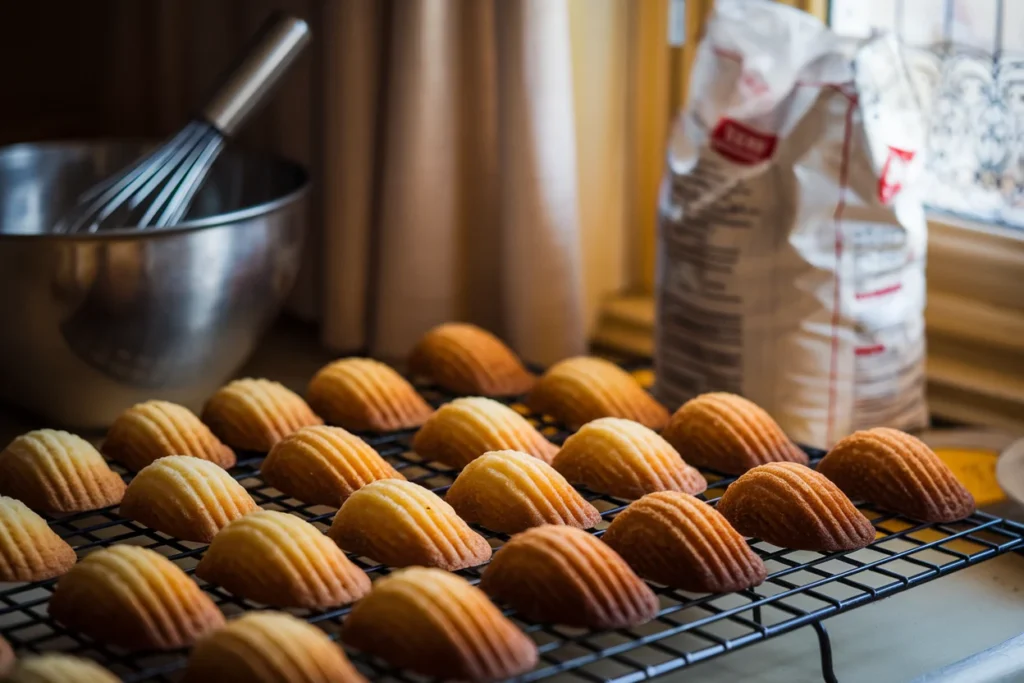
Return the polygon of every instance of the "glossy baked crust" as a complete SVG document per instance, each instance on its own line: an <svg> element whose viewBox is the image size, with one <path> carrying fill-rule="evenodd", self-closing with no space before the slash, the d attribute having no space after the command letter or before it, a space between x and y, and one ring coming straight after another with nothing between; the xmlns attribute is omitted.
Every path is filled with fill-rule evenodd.
<svg viewBox="0 0 1024 683"><path fill-rule="evenodd" d="M469 397L455 400L439 408L416 434L413 441L413 450L427 460L437 461L458 468L464 467L476 458L487 452L505 450L516 450L539 458L549 464L559 449L541 434L521 415L502 403L483 397Z"/></svg>
<svg viewBox="0 0 1024 683"><path fill-rule="evenodd" d="M346 644L381 658L396 666L434 677L477 682L503 680L526 672L534 667L538 658L537 649L532 640L516 628L480 590L461 577L436 569L415 567L395 572L375 582L373 591L355 606L343 624L342 639Z"/></svg>
<svg viewBox="0 0 1024 683"><path fill-rule="evenodd" d="M471 462L458 476L445 495L445 499L465 521L478 524L497 532L515 533L544 524L566 525L583 529L595 526L600 520L600 512L588 502L554 469L539 459L524 453L513 451L497 451L484 454Z"/></svg>
<svg viewBox="0 0 1024 683"><path fill-rule="evenodd" d="M769 414L752 402L737 395L721 392L698 395L680 407L672 417L662 436L683 455L690 464L724 473L741 474L754 467L770 462L793 462L807 465L808 456L792 442Z"/></svg>
<svg viewBox="0 0 1024 683"><path fill-rule="evenodd" d="M474 325L462 323L447 323L434 328L422 337L410 355L409 364L412 373L430 378L440 386L460 394L488 396L514 396L527 392L535 383L536 377L525 368L518 356L496 336Z"/></svg>
<svg viewBox="0 0 1024 683"><path fill-rule="evenodd" d="M386 364L368 358L346 358L328 364L317 372L307 389L307 399L311 408L329 423L352 430L386 432L418 427L432 414L433 409L400 374Z"/></svg>
<svg viewBox="0 0 1024 683"><path fill-rule="evenodd" d="M17 498L33 509L41 512L64 513L94 510L118 504L125 493L125 483L119 475L112 471L98 451L88 441L64 431L45 429L30 432L16 438L0 454L0 494Z"/></svg>
<svg viewBox="0 0 1024 683"><path fill-rule="evenodd" d="M956 478L947 465L922 441L901 431L886 427L857 432L840 440L816 468L853 499L867 501L880 507L918 520L932 522L949 522L963 519L975 511L975 502L972 496Z"/></svg>
<svg viewBox="0 0 1024 683"><path fill-rule="evenodd" d="M185 683L361 683L365 680L355 669L341 648L316 626L285 613L268 611L246 613L228 622L226 626L202 638L192 650L184 679Z"/></svg>
<svg viewBox="0 0 1024 683"><path fill-rule="evenodd" d="M789 462L763 464L753 468L730 485L719 502L717 509L740 533L785 548L832 552L862 548L875 538L875 530L871 523L838 487L821 474L803 465Z"/></svg>
<svg viewBox="0 0 1024 683"><path fill-rule="evenodd" d="M635 499L652 492L663 491L679 491L695 495L707 489L707 483L700 472L686 463L675 448L653 431L636 422L619 418L601 418L588 423L567 439L551 464L571 482L582 485L593 491L627 499Z"/></svg>
<svg viewBox="0 0 1024 683"><path fill-rule="evenodd" d="M20 501L9 497L0 497L0 528L5 532L0 535L0 582L17 582L40 581L62 575L76 563L76 552L51 529L43 519Z"/></svg>
<svg viewBox="0 0 1024 683"><path fill-rule="evenodd" d="M217 391L208 401L203 410L202 419L220 439L232 447L244 450L267 452L279 441L302 427L323 424L322 419L314 413L302 398L279 383L270 380L246 378L234 381Z"/></svg>
<svg viewBox="0 0 1024 683"><path fill-rule="evenodd" d="M85 634L103 644L120 646L130 650L170 650L190 646L200 637L224 625L224 617L211 599L179 568L169 560L156 552L136 546L115 545L91 553L60 579L49 603L49 614L65 627Z"/></svg>
<svg viewBox="0 0 1024 683"><path fill-rule="evenodd" d="M181 540L209 543L223 527L232 521L259 509L247 491L221 467L209 461L189 456L168 456L159 459L142 469L129 485L120 509L120 515Z"/></svg>
<svg viewBox="0 0 1024 683"><path fill-rule="evenodd" d="M210 461L226 469L233 467L236 462L235 453L218 439L202 421L187 408L170 402L153 400L135 405L122 413L110 428L102 447L103 453L134 471L140 470L159 458L171 455L187 455Z"/></svg>
<svg viewBox="0 0 1024 683"><path fill-rule="evenodd" d="M355 491L369 483L382 479L404 479L403 475L396 470L362 439L339 427L314 426L303 428L275 444L261 466L261 473L264 479L275 488L303 502L338 507Z"/></svg>
<svg viewBox="0 0 1024 683"><path fill-rule="evenodd" d="M277 511L261 510L248 515L228 525L218 534L198 565L196 575L204 580L221 586L233 594L261 603L278 607L327 608L348 604L363 597L370 590L370 581L367 575L352 563L338 547L314 526L293 515Z"/></svg>
<svg viewBox="0 0 1024 683"><path fill-rule="evenodd" d="M32 655L19 660L10 677L2 679L8 683L120 683L120 679L103 667L91 660L60 653L48 653L41 655Z"/></svg>
<svg viewBox="0 0 1024 683"><path fill-rule="evenodd" d="M708 504L692 496L679 492L668 491L648 494L633 503L615 517L602 539L621 555L639 575L662 584L689 591L717 593L738 591L761 584L766 578L766 566L724 517Z"/></svg>
<svg viewBox="0 0 1024 683"><path fill-rule="evenodd" d="M432 492L416 484L399 480L380 480L362 488L351 496L340 509L327 533L343 549L394 567L417 565L440 568L451 571L479 565L491 559L491 547L485 539L474 531L458 516L453 508Z"/></svg>
<svg viewBox="0 0 1024 683"><path fill-rule="evenodd" d="M645 623L654 617L658 609L658 600L651 590L616 552L590 533L571 527L545 525L517 534L498 551L484 572L480 586L487 593L529 620L598 629L624 628Z"/></svg>

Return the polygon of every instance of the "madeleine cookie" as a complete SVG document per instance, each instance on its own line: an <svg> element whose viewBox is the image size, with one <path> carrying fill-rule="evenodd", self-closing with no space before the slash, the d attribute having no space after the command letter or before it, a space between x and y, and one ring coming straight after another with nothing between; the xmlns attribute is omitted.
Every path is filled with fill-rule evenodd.
<svg viewBox="0 0 1024 683"><path fill-rule="evenodd" d="M445 495L445 500L465 520L498 532L515 533L544 524L558 524L581 528L594 527L602 519L597 509L583 498L555 469L535 457L514 451L498 451L484 454L470 463L458 476Z"/></svg>
<svg viewBox="0 0 1024 683"><path fill-rule="evenodd" d="M576 429L593 420L604 417L617 417L632 420L652 429L661 430L669 420L668 411L640 386L634 377L611 362L593 357L576 357L557 362L542 376L527 398L527 405L534 411L552 416L572 429Z"/></svg>
<svg viewBox="0 0 1024 683"><path fill-rule="evenodd" d="M785 548L830 552L863 548L875 538L875 531L870 521L860 513L843 492L823 475L803 465L789 462L762 464L743 475L727 488L717 507L718 511L742 534Z"/></svg>
<svg viewBox="0 0 1024 683"><path fill-rule="evenodd" d="M191 653L184 679L186 683L360 683L366 680L355 670L342 649L317 627L286 613L267 611L247 613L228 622L226 626L200 639Z"/></svg>
<svg viewBox="0 0 1024 683"><path fill-rule="evenodd" d="M90 660L61 653L48 653L41 655L32 655L19 660L9 678L2 678L8 683L120 683L120 679L103 667ZM0 677L4 674L0 669Z"/></svg>
<svg viewBox="0 0 1024 683"><path fill-rule="evenodd" d="M417 565L436 567L451 571L483 564L491 558L491 547L483 537L471 530L450 505L430 491L416 484L400 480L379 480L358 490L345 502L335 517L327 534L343 549L394 567Z"/></svg>
<svg viewBox="0 0 1024 683"><path fill-rule="evenodd" d="M15 662L15 655L9 643L0 635L0 680L6 680L6 676L11 672Z"/></svg>
<svg viewBox="0 0 1024 683"><path fill-rule="evenodd" d="M247 491L223 469L214 463L190 456L168 456L159 459L142 469L129 485L120 508L122 516L182 540L209 543L223 527L232 521L259 509Z"/></svg>
<svg viewBox="0 0 1024 683"><path fill-rule="evenodd" d="M394 665L433 677L482 682L509 678L527 672L535 666L538 656L536 645L502 614L483 592L461 577L436 569L416 567L398 571L376 581L371 593L356 605L343 623L342 639L346 644L383 659Z"/></svg>
<svg viewBox="0 0 1024 683"><path fill-rule="evenodd" d="M526 453L550 463L559 448L546 439L523 417L502 403L484 397L469 397L457 399L439 408L416 434L412 443L414 451L427 460L433 460L461 469L483 453L504 450L514 450Z"/></svg>
<svg viewBox="0 0 1024 683"><path fill-rule="evenodd" d="M62 575L74 565L77 558L74 550L50 528L44 520L19 500L0 496L0 551L0 582L20 582L39 581Z"/></svg>
<svg viewBox="0 0 1024 683"><path fill-rule="evenodd" d="M116 545L90 553L59 580L49 604L49 614L67 628L81 632L104 644L120 646L130 650L170 650L190 646L200 637L224 624L223 615L209 597L177 566L160 554L137 546Z"/></svg>
<svg viewBox="0 0 1024 683"><path fill-rule="evenodd" d="M329 423L353 430L385 432L418 427L432 414L433 409L400 374L386 364L367 358L347 358L330 363L317 372L307 389L307 399L312 409Z"/></svg>
<svg viewBox="0 0 1024 683"><path fill-rule="evenodd" d="M738 591L761 584L766 578L766 566L724 517L708 504L682 492L666 491L649 494L637 500L616 516L602 539L623 557L638 574L653 581L688 591L717 593Z"/></svg>
<svg viewBox="0 0 1024 683"><path fill-rule="evenodd" d="M30 432L16 438L0 454L0 494L17 498L37 511L56 513L88 511L115 505L121 501L126 485L120 476L111 470L101 455L88 441L67 432L45 429Z"/></svg>
<svg viewBox="0 0 1024 683"><path fill-rule="evenodd" d="M818 471L832 481L851 498L867 501L883 508L918 520L932 522L949 522L962 519L975 512L974 498L957 479L947 465L922 441L903 432L886 427L857 432L839 441L818 465Z"/></svg>
<svg viewBox="0 0 1024 683"><path fill-rule="evenodd" d="M688 465L670 444L653 431L636 422L619 418L601 418L588 423L567 439L552 463L554 467L573 483L581 484L593 491L627 499L635 499L656 491L679 491L695 495L707 489L707 483L699 471Z"/></svg>
<svg viewBox="0 0 1024 683"><path fill-rule="evenodd" d="M314 526L293 515L277 511L261 510L228 524L215 538L196 569L196 577L221 586L233 594L261 603L281 607L327 608L344 605L359 599L370 590L369 577L351 562L337 546Z"/></svg>
<svg viewBox="0 0 1024 683"><path fill-rule="evenodd" d="M662 436L693 465L731 474L741 474L756 466L771 462L793 462L807 465L809 457L787 437L777 423L759 406L740 396L721 392L700 395L685 403L672 417Z"/></svg>
<svg viewBox="0 0 1024 683"><path fill-rule="evenodd" d="M226 469L233 467L237 461L234 452L220 441L200 419L185 407L165 401L152 400L135 405L122 413L112 425L102 446L103 453L134 471L140 470L159 458L171 455L187 455L210 461Z"/></svg>
<svg viewBox="0 0 1024 683"><path fill-rule="evenodd" d="M282 439L303 427L322 424L322 419L315 414L302 398L279 383L264 379L247 378L234 381L217 391L206 404L203 410L202 419L216 435L229 445L239 449L266 452Z"/></svg>
<svg viewBox="0 0 1024 683"><path fill-rule="evenodd" d="M429 378L442 387L460 394L491 396L512 396L526 393L534 384L537 378L527 370L513 351L494 335L474 325L462 323L447 323L434 328L424 335L413 350L409 360L409 371Z"/></svg>
<svg viewBox="0 0 1024 683"><path fill-rule="evenodd" d="M382 479L404 479L405 477L396 470L362 439L338 427L313 426L303 428L275 444L261 466L261 475L273 487L303 502L338 507L355 491L369 483Z"/></svg>
<svg viewBox="0 0 1024 683"><path fill-rule="evenodd" d="M654 617L658 609L658 600L652 591L610 547L591 534L571 527L545 525L517 534L501 548L484 572L480 586L489 595L511 606L516 612L533 621L563 624L571 626L601 629L624 628L645 623Z"/></svg>

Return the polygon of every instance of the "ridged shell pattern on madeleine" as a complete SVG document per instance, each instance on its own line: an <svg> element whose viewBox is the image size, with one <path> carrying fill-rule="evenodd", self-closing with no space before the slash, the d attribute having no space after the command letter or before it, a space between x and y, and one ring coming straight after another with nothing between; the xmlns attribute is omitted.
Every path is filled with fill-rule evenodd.
<svg viewBox="0 0 1024 683"><path fill-rule="evenodd" d="M721 392L702 394L690 400L677 410L662 435L690 464L729 474L741 474L754 467L770 462L794 462L806 465L809 457L791 441L768 413L752 402L737 395Z"/></svg>
<svg viewBox="0 0 1024 683"><path fill-rule="evenodd" d="M522 416L504 404L485 397L468 397L454 400L438 409L416 434L412 443L414 451L426 460L433 460L458 468L464 467L474 459L487 452L505 450L513 450L527 453L549 464L559 449L541 434Z"/></svg>
<svg viewBox="0 0 1024 683"><path fill-rule="evenodd" d="M330 363L318 371L311 381L307 391L307 399L311 408L329 423L351 430L384 432L395 431L420 426L433 412L432 408L400 374L386 364L368 358L347 358Z"/></svg>
<svg viewBox="0 0 1024 683"><path fill-rule="evenodd" d="M604 417L617 417L632 420L652 429L661 430L669 420L668 411L640 386L634 377L616 365L606 360L592 357L575 357L558 362L547 370L527 397L527 405L534 411L552 416L572 429L577 429L590 421Z"/></svg>
<svg viewBox="0 0 1024 683"><path fill-rule="evenodd" d="M261 603L281 607L327 608L344 605L359 599L369 591L370 583L368 576L351 562L337 546L314 526L293 515L276 511L262 510L246 516L230 524L218 534L198 565L196 575L200 578L221 586L233 594Z"/></svg>
<svg viewBox="0 0 1024 683"><path fill-rule="evenodd" d="M887 428L877 428L857 432L839 441L816 468L853 499L864 500L886 509L919 520L931 522L949 522L963 519L975 511L975 502L972 496L956 478L947 465L923 441L901 431Z"/></svg>
<svg viewBox="0 0 1024 683"><path fill-rule="evenodd" d="M0 582L17 582L40 581L62 575L76 563L76 553L67 543L51 530L46 521L19 500L0 496L0 528L4 533L0 534Z"/></svg>
<svg viewBox="0 0 1024 683"><path fill-rule="evenodd" d="M187 455L207 460L227 469L235 465L236 457L233 451L219 440L199 418L185 407L165 401L151 400L134 406L123 412L112 425L102 446L103 453L134 471L140 470L159 458L171 455Z"/></svg>
<svg viewBox="0 0 1024 683"><path fill-rule="evenodd" d="M405 479L402 475L362 439L339 427L313 426L303 428L275 444L261 466L261 474L268 483L279 490L303 502L338 507L354 492L367 484L380 479Z"/></svg>
<svg viewBox="0 0 1024 683"><path fill-rule="evenodd" d="M570 481L584 486L593 491L627 499L636 499L648 493L668 490L697 495L707 489L707 483L699 471L688 465L672 446L655 432L636 422L619 418L601 418L588 423L566 440L552 464L560 472Z"/></svg>
<svg viewBox="0 0 1024 683"><path fill-rule="evenodd" d="M267 611L250 612L230 621L226 626L202 638L192 651L184 679L188 683L361 683L366 680L355 670L342 649L317 627L286 613Z"/></svg>
<svg viewBox="0 0 1024 683"><path fill-rule="evenodd" d="M875 530L871 523L836 485L821 474L803 465L789 462L779 462L758 466L743 475L728 487L719 502L717 509L740 533L785 548L829 552L862 548L875 538Z"/></svg>
<svg viewBox="0 0 1024 683"><path fill-rule="evenodd" d="M445 501L451 505L462 519L498 532L515 533L544 524L558 524L581 528L593 528L600 520L600 512L588 502L554 469L539 459L524 453L513 451L498 451L484 454L470 463L458 476L445 495Z"/></svg>
<svg viewBox="0 0 1024 683"><path fill-rule="evenodd" d="M620 554L638 574L653 581L688 591L717 593L738 591L761 584L766 579L766 566L723 516L707 503L681 492L667 491L648 494L634 502L616 516L603 537L603 541Z"/></svg>
<svg viewBox="0 0 1024 683"><path fill-rule="evenodd" d="M159 459L142 469L129 485L120 509L121 515L181 540L209 543L220 530L229 523L259 508L246 490L221 467L209 461L190 456L168 456Z"/></svg>
<svg viewBox="0 0 1024 683"><path fill-rule="evenodd" d="M483 564L491 558L491 547L485 539L474 531L459 517L451 506L432 492L416 484L399 480L381 480L368 485L353 494L340 509L327 533L343 549L394 567L417 565L436 567L451 571Z"/></svg>
<svg viewBox="0 0 1024 683"><path fill-rule="evenodd" d="M8 683L120 683L120 679L103 667L91 660L60 653L48 653L41 655L32 655L19 660L10 678L2 678ZM0 676L4 673L0 669Z"/></svg>
<svg viewBox="0 0 1024 683"><path fill-rule="evenodd" d="M130 650L169 650L190 646L201 636L224 625L223 616L211 599L174 563L154 551L131 545L116 545L90 553L59 580L49 604L49 614L67 628L83 633L104 644L120 646Z"/></svg>
<svg viewBox="0 0 1024 683"><path fill-rule="evenodd" d="M511 607L528 620L599 629L625 628L645 623L654 617L658 609L658 600L651 590L616 552L590 533L570 527L545 525L517 534L501 548L484 572L480 586L488 594Z"/></svg>
<svg viewBox="0 0 1024 683"><path fill-rule="evenodd" d="M114 505L120 502L125 491L125 483L119 475L112 471L98 451L88 442L74 434L57 430L45 429L30 432L16 438L0 454L0 494L17 498L38 512L65 513L94 510Z"/></svg>
<svg viewBox="0 0 1024 683"><path fill-rule="evenodd" d="M202 419L220 439L232 447L240 449L265 452L282 439L303 427L322 424L322 419L314 413L302 398L279 383L270 380L246 378L234 381L217 391L208 401L203 410Z"/></svg>
<svg viewBox="0 0 1024 683"><path fill-rule="evenodd" d="M491 396L514 396L527 392L535 383L536 377L525 368L518 356L496 336L476 326L463 323L447 323L434 328L421 338L411 354L409 362L410 370L415 374L430 378L440 386L460 394Z"/></svg>
<svg viewBox="0 0 1024 683"><path fill-rule="evenodd" d="M355 605L343 624L342 639L346 644L383 659L396 666L434 677L479 682L505 679L527 672L535 666L538 656L536 645L499 611L483 592L461 577L436 569L416 567L398 571L376 581L371 594Z"/></svg>

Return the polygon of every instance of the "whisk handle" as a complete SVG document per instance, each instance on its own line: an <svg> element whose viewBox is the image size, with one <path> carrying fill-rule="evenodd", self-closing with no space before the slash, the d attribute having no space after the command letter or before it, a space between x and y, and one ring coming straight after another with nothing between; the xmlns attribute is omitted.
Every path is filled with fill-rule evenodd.
<svg viewBox="0 0 1024 683"><path fill-rule="evenodd" d="M308 43L311 37L310 28L305 21L276 12L254 37L249 49L225 76L205 107L200 112L200 116L226 136L233 135L253 111L260 106Z"/></svg>

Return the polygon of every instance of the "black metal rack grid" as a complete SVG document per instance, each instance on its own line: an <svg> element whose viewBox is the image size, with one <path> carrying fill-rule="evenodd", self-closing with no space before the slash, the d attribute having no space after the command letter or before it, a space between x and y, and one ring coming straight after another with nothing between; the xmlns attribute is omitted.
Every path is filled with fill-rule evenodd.
<svg viewBox="0 0 1024 683"><path fill-rule="evenodd" d="M814 627L820 642L823 678L834 681L829 638L822 620L1024 546L1024 525L980 513L953 524L924 524L859 505L878 530L877 539L867 548L853 552L826 553L786 550L758 541L750 542L770 571L764 585L731 594L691 594L651 583L661 603L657 618L643 626L599 632L518 621L514 613L506 613L539 644L539 666L518 680L534 681L558 675L563 680L631 682L651 678L805 626ZM20 652L65 651L96 659L127 681L176 680L185 664L188 652L130 654L96 643L55 623L46 613L55 580L0 587L0 633ZM139 544L164 554L191 575L206 546L177 540L118 516L117 507L49 519L51 527L80 553L116 543ZM443 495L458 472L440 465L421 461L408 447L413 431L363 437L408 478ZM258 475L262 455L248 454L231 472L261 507L294 513L325 530L336 511L330 507L303 504L266 485ZM352 650L349 654L359 669L373 680L422 681L423 677L396 669ZM261 606L199 581L227 616ZM327 611L289 610L335 635L349 607ZM598 536L628 501L581 491L602 513L602 522L594 532ZM529 414L521 404L510 402L557 444L570 434L548 418ZM735 478L703 471L710 484L703 497L713 505ZM364 558L349 556L372 577L389 571ZM453 397L423 386L420 391L436 406ZM496 549L509 537L478 528ZM458 572L475 583L482 567ZM822 455L811 451L812 463Z"/></svg>

